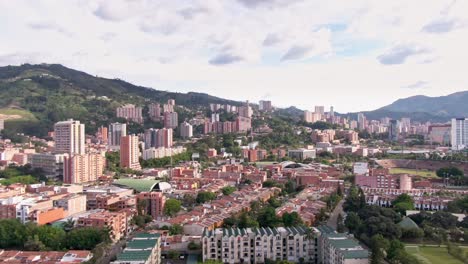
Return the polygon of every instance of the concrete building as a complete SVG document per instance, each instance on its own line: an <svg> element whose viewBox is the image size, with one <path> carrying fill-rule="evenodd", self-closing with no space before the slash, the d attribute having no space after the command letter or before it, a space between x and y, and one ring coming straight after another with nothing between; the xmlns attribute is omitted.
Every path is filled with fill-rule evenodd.
<svg viewBox="0 0 468 264"><path fill-rule="evenodd" d="M55 208L56 207L63 208L65 212L64 217L68 217L77 214L85 212L87 208L87 202L86 195L80 194L71 194L64 197L53 202Z"/></svg>
<svg viewBox="0 0 468 264"><path fill-rule="evenodd" d="M400 125L398 120L390 120L389 125L388 134L389 138L389 141L398 141L400 132Z"/></svg>
<svg viewBox="0 0 468 264"><path fill-rule="evenodd" d="M29 157L32 168L37 169L41 169L45 174L49 178L55 178L63 176L63 165L65 157L69 157L69 154L62 154L40 153L36 153L38 154L33 154Z"/></svg>
<svg viewBox="0 0 468 264"><path fill-rule="evenodd" d="M304 121L308 123L314 123L322 120L322 115L320 113L312 112L306 110L305 112L304 110Z"/></svg>
<svg viewBox="0 0 468 264"><path fill-rule="evenodd" d="M143 150L142 157L145 160L158 158L169 157L175 155L180 154L186 151L186 148L182 147L168 148L160 147L158 148L151 148Z"/></svg>
<svg viewBox="0 0 468 264"><path fill-rule="evenodd" d="M321 233L319 237L319 241L320 263L325 264L368 264L369 262L370 255L369 251L365 249L359 244L357 240L345 234L332 232L328 233Z"/></svg>
<svg viewBox="0 0 468 264"><path fill-rule="evenodd" d="M283 260L298 263L302 259L306 263L317 263L318 255L317 249L318 247L316 234L304 227L258 228L248 228L244 229L234 228L219 228L212 230L205 229L202 236L202 249L203 261L213 260L231 264L240 263L265 263L266 259L277 261Z"/></svg>
<svg viewBox="0 0 468 264"><path fill-rule="evenodd" d="M430 125L428 128L428 138L431 143L438 143L444 145L449 145L451 141L451 136L452 128L451 124L444 124L440 125Z"/></svg>
<svg viewBox="0 0 468 264"><path fill-rule="evenodd" d="M110 237L112 241L116 242L120 240L127 232L127 218L125 212L110 212L103 210L99 212L94 212L84 216L78 218L77 225L79 227L95 227L108 228Z"/></svg>
<svg viewBox="0 0 468 264"><path fill-rule="evenodd" d="M145 131L144 137L145 149L156 148L160 148L162 147L167 148L171 148L173 145L173 130L164 128L162 129L154 129L152 128Z"/></svg>
<svg viewBox="0 0 468 264"><path fill-rule="evenodd" d="M108 145L111 150L119 150L120 148L120 144L121 138L127 136L127 129L126 124L120 123L113 123L109 125L108 134Z"/></svg>
<svg viewBox="0 0 468 264"><path fill-rule="evenodd" d="M150 118L155 121L159 121L161 118L161 107L159 103L153 103L148 106L148 113Z"/></svg>
<svg viewBox="0 0 468 264"><path fill-rule="evenodd" d="M159 217L164 215L164 208L166 199L165 198L164 194L161 192L142 192L137 195L137 200L139 204L141 200L145 202L146 208L144 208L145 213L150 215L154 218L152 219L156 219Z"/></svg>
<svg viewBox="0 0 468 264"><path fill-rule="evenodd" d="M251 122L251 118L244 117L242 116L238 116L236 120L236 129L233 129L232 133L233 132L239 132L244 133L249 131L252 127Z"/></svg>
<svg viewBox="0 0 468 264"><path fill-rule="evenodd" d="M259 109L260 111L269 112L273 111L272 102L270 101L261 100L260 102L259 100Z"/></svg>
<svg viewBox="0 0 468 264"><path fill-rule="evenodd" d="M319 113L317 114L323 115L325 114L325 110L324 106L315 106L315 113Z"/></svg>
<svg viewBox="0 0 468 264"><path fill-rule="evenodd" d="M138 123L143 123L142 108L140 107L136 107L135 105L131 104L127 104L116 109L116 116L119 118L124 118L124 119Z"/></svg>
<svg viewBox="0 0 468 264"><path fill-rule="evenodd" d="M185 122L181 124L180 131L180 136L183 138L189 138L193 137L193 126L187 122Z"/></svg>
<svg viewBox="0 0 468 264"><path fill-rule="evenodd" d="M54 129L55 153L60 154L67 153L71 155L74 154L85 154L85 125L80 123L80 121L76 121L71 119L67 121L62 121L55 124Z"/></svg>
<svg viewBox="0 0 468 264"><path fill-rule="evenodd" d="M133 135L129 135L121 138L120 153L120 166L123 168L127 168L136 170L140 170L141 168L139 161L139 157L140 153L139 148L139 141L138 136Z"/></svg>
<svg viewBox="0 0 468 264"><path fill-rule="evenodd" d="M452 118L451 133L451 138L452 150L458 151L461 150L468 148L468 118L454 118L453 120Z"/></svg>
<svg viewBox="0 0 468 264"><path fill-rule="evenodd" d="M116 260L110 263L113 264L157 264L161 263L161 240L159 234L151 234L144 233L135 235L127 244L123 252L118 255Z"/></svg>
<svg viewBox="0 0 468 264"><path fill-rule="evenodd" d="M164 127L168 129L173 129L177 128L178 124L178 113L176 112L170 112L166 111L165 113L164 111Z"/></svg>
<svg viewBox="0 0 468 264"><path fill-rule="evenodd" d="M238 112L240 117L248 118L250 119L252 117L253 113L252 107L250 106L249 101L246 101L246 103L238 108Z"/></svg>
<svg viewBox="0 0 468 264"><path fill-rule="evenodd" d="M314 149L297 149L295 150L288 150L288 156L293 159L296 159L301 161L310 158L312 159L316 158L316 150Z"/></svg>
<svg viewBox="0 0 468 264"><path fill-rule="evenodd" d="M102 176L105 168L105 157L98 153L89 153L87 154L74 155L70 157L65 157L64 162L64 173L63 182L70 184L90 182L94 182L100 177Z"/></svg>

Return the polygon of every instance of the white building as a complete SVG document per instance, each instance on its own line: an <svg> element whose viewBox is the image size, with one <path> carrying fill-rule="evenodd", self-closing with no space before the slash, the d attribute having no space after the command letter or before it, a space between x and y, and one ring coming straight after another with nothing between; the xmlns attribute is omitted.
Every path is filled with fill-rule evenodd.
<svg viewBox="0 0 468 264"><path fill-rule="evenodd" d="M180 133L181 137L184 138L189 138L193 137L193 126L187 122L185 122L181 124Z"/></svg>
<svg viewBox="0 0 468 264"><path fill-rule="evenodd" d="M85 154L85 125L80 123L80 121L76 121L71 119L67 121L62 121L55 124L54 129L55 153L62 154L60 153L77 154Z"/></svg>
<svg viewBox="0 0 468 264"><path fill-rule="evenodd" d="M370 253L359 244L357 240L347 235L348 234L337 233L330 230L323 232L323 229L330 229L327 227L317 227L321 232L319 239L319 251L320 259L319 263L326 264L366 264L370 263L369 260Z"/></svg>
<svg viewBox="0 0 468 264"><path fill-rule="evenodd" d="M462 150L466 148L468 148L468 118L453 118L452 121L451 136L452 150Z"/></svg>
<svg viewBox="0 0 468 264"><path fill-rule="evenodd" d="M205 229L202 236L202 247L203 261L214 260L232 264L239 263L265 263L266 258L274 261L283 260L299 263L301 259L306 263L315 263L318 258L318 253L317 251L318 243L316 234L311 230L305 227L299 226L297 227L257 228L247 228L243 229L237 228L220 228L213 230L209 230Z"/></svg>

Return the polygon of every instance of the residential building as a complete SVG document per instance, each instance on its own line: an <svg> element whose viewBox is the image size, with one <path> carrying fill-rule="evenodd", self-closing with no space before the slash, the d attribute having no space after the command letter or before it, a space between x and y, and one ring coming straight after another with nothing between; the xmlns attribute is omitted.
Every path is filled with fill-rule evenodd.
<svg viewBox="0 0 468 264"><path fill-rule="evenodd" d="M41 169L45 173L46 177L51 178L63 177L63 164L65 157L69 157L69 154L62 154L40 153L30 155L29 157L32 169Z"/></svg>
<svg viewBox="0 0 468 264"><path fill-rule="evenodd" d="M155 121L159 121L161 118L161 107L159 103L153 103L149 105L148 108L149 117L153 120Z"/></svg>
<svg viewBox="0 0 468 264"><path fill-rule="evenodd" d="M87 204L86 195L82 194L71 194L64 197L53 202L55 208L56 207L63 208L65 212L64 217L68 217L74 215L85 212L87 207L86 208Z"/></svg>
<svg viewBox="0 0 468 264"><path fill-rule="evenodd" d="M369 262L370 255L369 251L365 249L359 244L357 240L350 236L346 234L337 233L333 232L327 233L320 233L319 240L320 263L327 264L368 264Z"/></svg>
<svg viewBox="0 0 468 264"><path fill-rule="evenodd" d="M173 129L177 128L178 124L178 113L176 112L170 112L166 111L165 113L164 111L164 127L169 129Z"/></svg>
<svg viewBox="0 0 468 264"><path fill-rule="evenodd" d="M97 212L93 212L85 216L78 217L77 226L80 227L95 227L108 228L110 237L112 241L116 242L120 240L127 232L127 218L125 212L111 212L103 210Z"/></svg>
<svg viewBox="0 0 468 264"><path fill-rule="evenodd" d="M438 143L444 145L449 145L451 141L451 136L452 128L451 124L442 124L440 125L430 125L428 128L428 138L431 144L432 143Z"/></svg>
<svg viewBox="0 0 468 264"><path fill-rule="evenodd" d="M59 251L29 251L7 250L0 250L0 262L16 264L19 263L52 264L50 263L86 263L92 259L93 255L90 251L81 250Z"/></svg>
<svg viewBox="0 0 468 264"><path fill-rule="evenodd" d="M105 157L98 153L90 153L86 154L80 154L74 155L70 157L65 157L64 162L64 173L63 182L70 184L90 182L94 182L100 177L102 176L105 168Z"/></svg>
<svg viewBox="0 0 468 264"><path fill-rule="evenodd" d="M203 261L213 260L231 264L240 263L264 263L268 259L274 261L279 261L283 260L297 263L302 260L306 263L317 263L318 257L318 243L316 234L312 231L301 225L296 227L258 228L247 228L243 229L237 228L218 228L213 230L205 229L202 235L202 249Z"/></svg>
<svg viewBox="0 0 468 264"><path fill-rule="evenodd" d="M244 117L242 116L238 116L236 119L236 128L235 132L239 132L243 133L248 132L251 128L252 127L251 122L251 118Z"/></svg>
<svg viewBox="0 0 468 264"><path fill-rule="evenodd" d="M117 259L110 264L157 264L161 263L161 239L159 234L153 234L143 233L141 234L137 234L127 243L123 252L117 255Z"/></svg>
<svg viewBox="0 0 468 264"><path fill-rule="evenodd" d="M140 153L139 148L139 141L138 136L133 135L129 135L121 138L120 153L120 166L123 168L127 168L136 170L140 170L141 168L139 161L139 157Z"/></svg>
<svg viewBox="0 0 468 264"><path fill-rule="evenodd" d="M171 148L173 145L173 130L164 128L162 129L154 129L152 128L145 131L144 137L145 149L154 148Z"/></svg>
<svg viewBox="0 0 468 264"><path fill-rule="evenodd" d="M323 115L325 114L325 110L324 106L315 106L315 113L319 113L317 114Z"/></svg>
<svg viewBox="0 0 468 264"><path fill-rule="evenodd" d="M273 110L272 103L271 101L266 101L263 100L259 101L259 110L262 111L267 112L271 112Z"/></svg>
<svg viewBox="0 0 468 264"><path fill-rule="evenodd" d="M453 120L452 118L451 133L451 138L452 150L459 151L457 150L462 150L466 148L468 148L468 118L454 118Z"/></svg>
<svg viewBox="0 0 468 264"><path fill-rule="evenodd" d="M186 151L186 148L182 147L168 148L162 147L158 147L160 148L151 148L143 150L142 154L142 158L145 160L151 159L168 157L180 154Z"/></svg>
<svg viewBox="0 0 468 264"><path fill-rule="evenodd" d="M182 138L189 138L193 137L193 126L187 122L185 122L181 124L180 130L180 134Z"/></svg>
<svg viewBox="0 0 468 264"><path fill-rule="evenodd" d="M116 116L119 118L124 118L124 119L138 123L143 123L142 108L140 107L136 107L135 105L131 104L127 104L116 109Z"/></svg>
<svg viewBox="0 0 468 264"><path fill-rule="evenodd" d="M153 219L157 219L159 217L164 215L164 208L166 199L165 198L164 194L161 192L142 192L137 195L137 200L139 205L142 200L143 202L147 206L143 209L146 214L152 215Z"/></svg>
<svg viewBox="0 0 468 264"><path fill-rule="evenodd" d="M252 117L253 113L252 107L249 105L249 101L246 101L246 103L238 108L238 112L240 117L248 118L250 119Z"/></svg>
<svg viewBox="0 0 468 264"><path fill-rule="evenodd" d="M111 150L116 150L120 149L121 138L127 136L127 129L126 124L122 123L113 123L109 125L108 134L108 145Z"/></svg>
<svg viewBox="0 0 468 264"><path fill-rule="evenodd" d="M80 123L80 121L76 121L71 119L66 121L57 122L54 126L55 153L60 154L66 153L71 155L74 154L85 154L85 125Z"/></svg>

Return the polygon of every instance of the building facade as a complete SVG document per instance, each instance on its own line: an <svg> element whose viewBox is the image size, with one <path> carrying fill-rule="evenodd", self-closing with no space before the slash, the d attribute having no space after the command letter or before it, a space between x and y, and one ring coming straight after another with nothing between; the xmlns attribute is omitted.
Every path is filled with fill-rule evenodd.
<svg viewBox="0 0 468 264"><path fill-rule="evenodd" d="M452 150L458 151L461 150L468 148L468 118L454 118L453 120L452 118L451 134L451 138Z"/></svg>
<svg viewBox="0 0 468 264"><path fill-rule="evenodd" d="M135 105L131 104L127 104L116 109L116 116L119 118L124 118L124 119L138 123L143 123L142 108L140 107L136 107Z"/></svg>
<svg viewBox="0 0 468 264"><path fill-rule="evenodd" d="M120 142L122 137L127 136L127 129L126 124L120 123L113 123L109 125L108 134L108 145L111 150L116 150L120 149Z"/></svg>
<svg viewBox="0 0 468 264"><path fill-rule="evenodd" d="M212 230L205 229L202 236L202 247L203 261L212 260L219 261L232 264L237 263L265 263L266 258L273 261L285 260L298 263L302 260L306 263L318 263L318 243L317 238L313 231L304 227L279 227L277 228L247 228L243 229L235 228L220 228Z"/></svg>
<svg viewBox="0 0 468 264"><path fill-rule="evenodd" d="M139 141L138 136L133 135L129 135L121 138L120 153L120 166L123 168L127 168L136 170L140 170L141 168L139 161L140 150L139 149Z"/></svg>
<svg viewBox="0 0 468 264"><path fill-rule="evenodd" d="M54 129L55 153L60 154L66 153L71 155L74 154L85 154L85 128L84 124L80 124L80 121L76 121L71 119L67 121L62 121L55 124Z"/></svg>

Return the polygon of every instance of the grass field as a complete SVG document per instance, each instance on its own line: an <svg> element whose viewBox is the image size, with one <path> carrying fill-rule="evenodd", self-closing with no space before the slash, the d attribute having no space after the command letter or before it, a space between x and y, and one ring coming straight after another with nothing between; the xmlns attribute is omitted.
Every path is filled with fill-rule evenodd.
<svg viewBox="0 0 468 264"><path fill-rule="evenodd" d="M30 112L26 110L11 108L0 108L0 114L4 119L10 121L8 122L21 121L37 121L36 117Z"/></svg>
<svg viewBox="0 0 468 264"><path fill-rule="evenodd" d="M397 168L391 168L390 171L391 174L399 174L404 173L408 174L415 175L426 178L433 178L437 177L436 173L434 171L418 170L413 169Z"/></svg>
<svg viewBox="0 0 468 264"><path fill-rule="evenodd" d="M411 246L407 246L406 249L407 252L417 257L422 263L427 264L462 264L464 263L456 259L452 256L448 254L446 247L429 247Z"/></svg>

